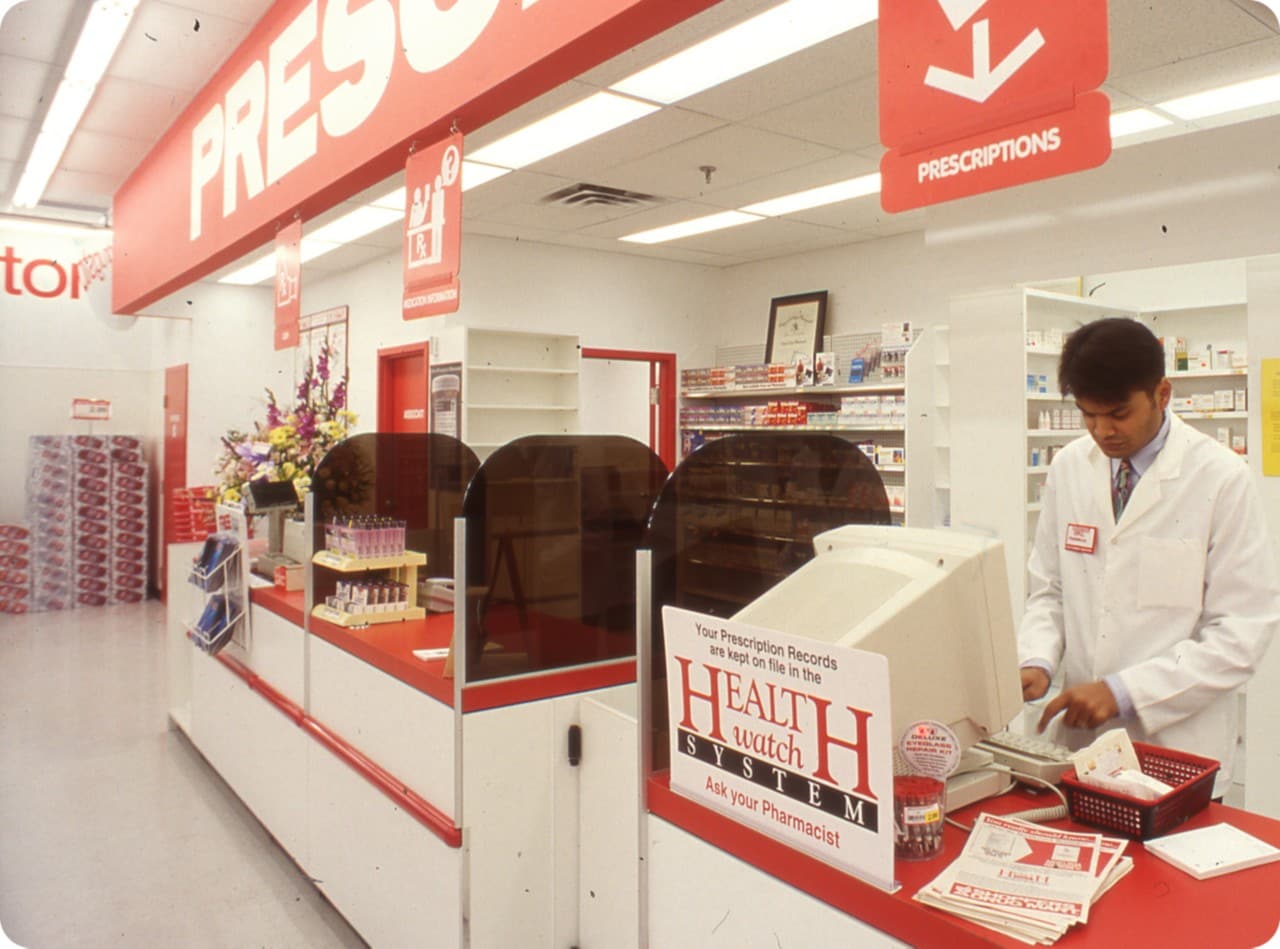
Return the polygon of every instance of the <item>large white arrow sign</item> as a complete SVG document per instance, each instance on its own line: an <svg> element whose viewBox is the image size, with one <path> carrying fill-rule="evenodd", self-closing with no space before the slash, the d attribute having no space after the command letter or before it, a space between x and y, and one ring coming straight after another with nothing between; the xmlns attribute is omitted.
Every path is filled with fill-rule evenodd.
<svg viewBox="0 0 1280 949"><path fill-rule="evenodd" d="M981 103L985 101L1018 71L1046 43L1038 28L1022 40L1014 50L993 69L991 65L989 27L989 20L976 21L973 27L973 47L974 75L968 76L930 65L924 81L928 86ZM951 0L943 5L945 10L959 7L961 0Z"/></svg>
<svg viewBox="0 0 1280 949"><path fill-rule="evenodd" d="M953 30L958 30L982 7L986 4L987 0L937 0L952 26Z"/></svg>

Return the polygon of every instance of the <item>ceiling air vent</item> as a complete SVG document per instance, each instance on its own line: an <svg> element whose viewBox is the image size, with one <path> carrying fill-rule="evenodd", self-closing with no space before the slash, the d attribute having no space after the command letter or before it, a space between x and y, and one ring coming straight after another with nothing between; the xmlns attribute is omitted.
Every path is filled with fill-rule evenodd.
<svg viewBox="0 0 1280 949"><path fill-rule="evenodd" d="M654 206L661 203L660 199L652 195L585 183L578 183L571 186L549 194L542 199L544 203L555 204L568 207L592 207L597 206L620 207L643 207Z"/></svg>

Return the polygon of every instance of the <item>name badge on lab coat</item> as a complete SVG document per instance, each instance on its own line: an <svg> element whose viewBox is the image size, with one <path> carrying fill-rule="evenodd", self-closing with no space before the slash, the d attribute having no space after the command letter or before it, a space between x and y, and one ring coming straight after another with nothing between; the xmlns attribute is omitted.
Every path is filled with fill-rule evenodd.
<svg viewBox="0 0 1280 949"><path fill-rule="evenodd" d="M1098 527L1071 523L1067 527L1066 537L1064 547L1069 551L1091 554L1095 553L1097 547Z"/></svg>

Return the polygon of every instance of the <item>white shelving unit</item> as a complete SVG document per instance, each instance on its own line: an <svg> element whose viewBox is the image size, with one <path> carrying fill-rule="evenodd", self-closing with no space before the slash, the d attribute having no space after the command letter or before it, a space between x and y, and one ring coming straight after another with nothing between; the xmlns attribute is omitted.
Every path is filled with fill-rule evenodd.
<svg viewBox="0 0 1280 949"><path fill-rule="evenodd" d="M1180 418L1191 423L1209 436L1225 440L1226 445L1243 454L1247 453L1248 420L1247 393L1249 386L1249 369L1218 365L1221 349L1243 354L1247 352L1247 307L1242 303L1142 311L1142 319L1158 336L1180 336L1188 341L1189 369L1168 373L1173 386L1174 407ZM1230 392L1233 396L1231 408L1217 407L1213 410L1186 410L1178 405L1180 399Z"/></svg>
<svg viewBox="0 0 1280 949"><path fill-rule="evenodd" d="M536 434L565 434L579 431L579 388L580 344L577 336L481 328L458 328L446 331L432 341L432 363L462 362L461 439L483 460L495 449L521 436Z"/></svg>
<svg viewBox="0 0 1280 949"><path fill-rule="evenodd" d="M893 424L847 421L836 424L777 425L761 426L727 423L681 424L682 432L714 433L759 432L836 433L855 440L874 439L878 446L891 451L901 448L905 462L875 465L891 494L890 512L902 522L927 526L942 523L949 506L933 496L937 409L936 387L946 396L945 379L941 385L934 377L935 350L939 344L932 329L919 333L906 353L901 381L879 381L853 384L771 387L733 387L722 389L682 391L682 404L705 402L739 405L761 405L774 400L836 401L842 397L860 395L904 395L905 411L902 422ZM720 354L722 364L758 362L761 354L743 346ZM859 337L834 336L827 339L826 350L839 352ZM896 503L893 496L900 497L904 503Z"/></svg>

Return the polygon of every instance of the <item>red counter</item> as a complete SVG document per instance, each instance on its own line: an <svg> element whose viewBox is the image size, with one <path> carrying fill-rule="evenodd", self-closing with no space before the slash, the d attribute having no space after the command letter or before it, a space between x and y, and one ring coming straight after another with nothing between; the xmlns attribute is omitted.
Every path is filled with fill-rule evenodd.
<svg viewBox="0 0 1280 949"><path fill-rule="evenodd" d="M1147 853L1140 842L1134 840L1125 852L1134 859L1134 869L1092 907L1088 924L1072 928L1056 945L1135 949L1148 946L1197 948L1260 947L1275 935L1280 918L1280 861L1201 882ZM974 947L981 946L1021 947L1026 944L913 901L914 894L959 855L966 839L963 831L947 826L942 856L923 862L898 861L894 870L903 888L891 895L672 791L665 773L651 779L648 786L649 811L766 873L890 935L916 946ZM1186 829L1226 822L1280 847L1280 821L1213 803L1178 829ZM1016 792L969 807L952 815L963 824L971 824L981 810L1003 813L1055 804L1057 799ZM1098 829L1058 820L1049 826L1097 833Z"/></svg>
<svg viewBox="0 0 1280 949"><path fill-rule="evenodd" d="M453 613L428 614L425 619L350 629L312 618L310 631L327 642L442 703L454 704L454 680L444 675L445 659L424 661L413 655L414 650L449 647L453 630ZM472 712L631 683L635 681L635 659L630 657L509 678L469 683L463 690L463 712ZM262 587L251 590L252 602L301 627L304 620L305 600L302 591L287 592L275 587Z"/></svg>

